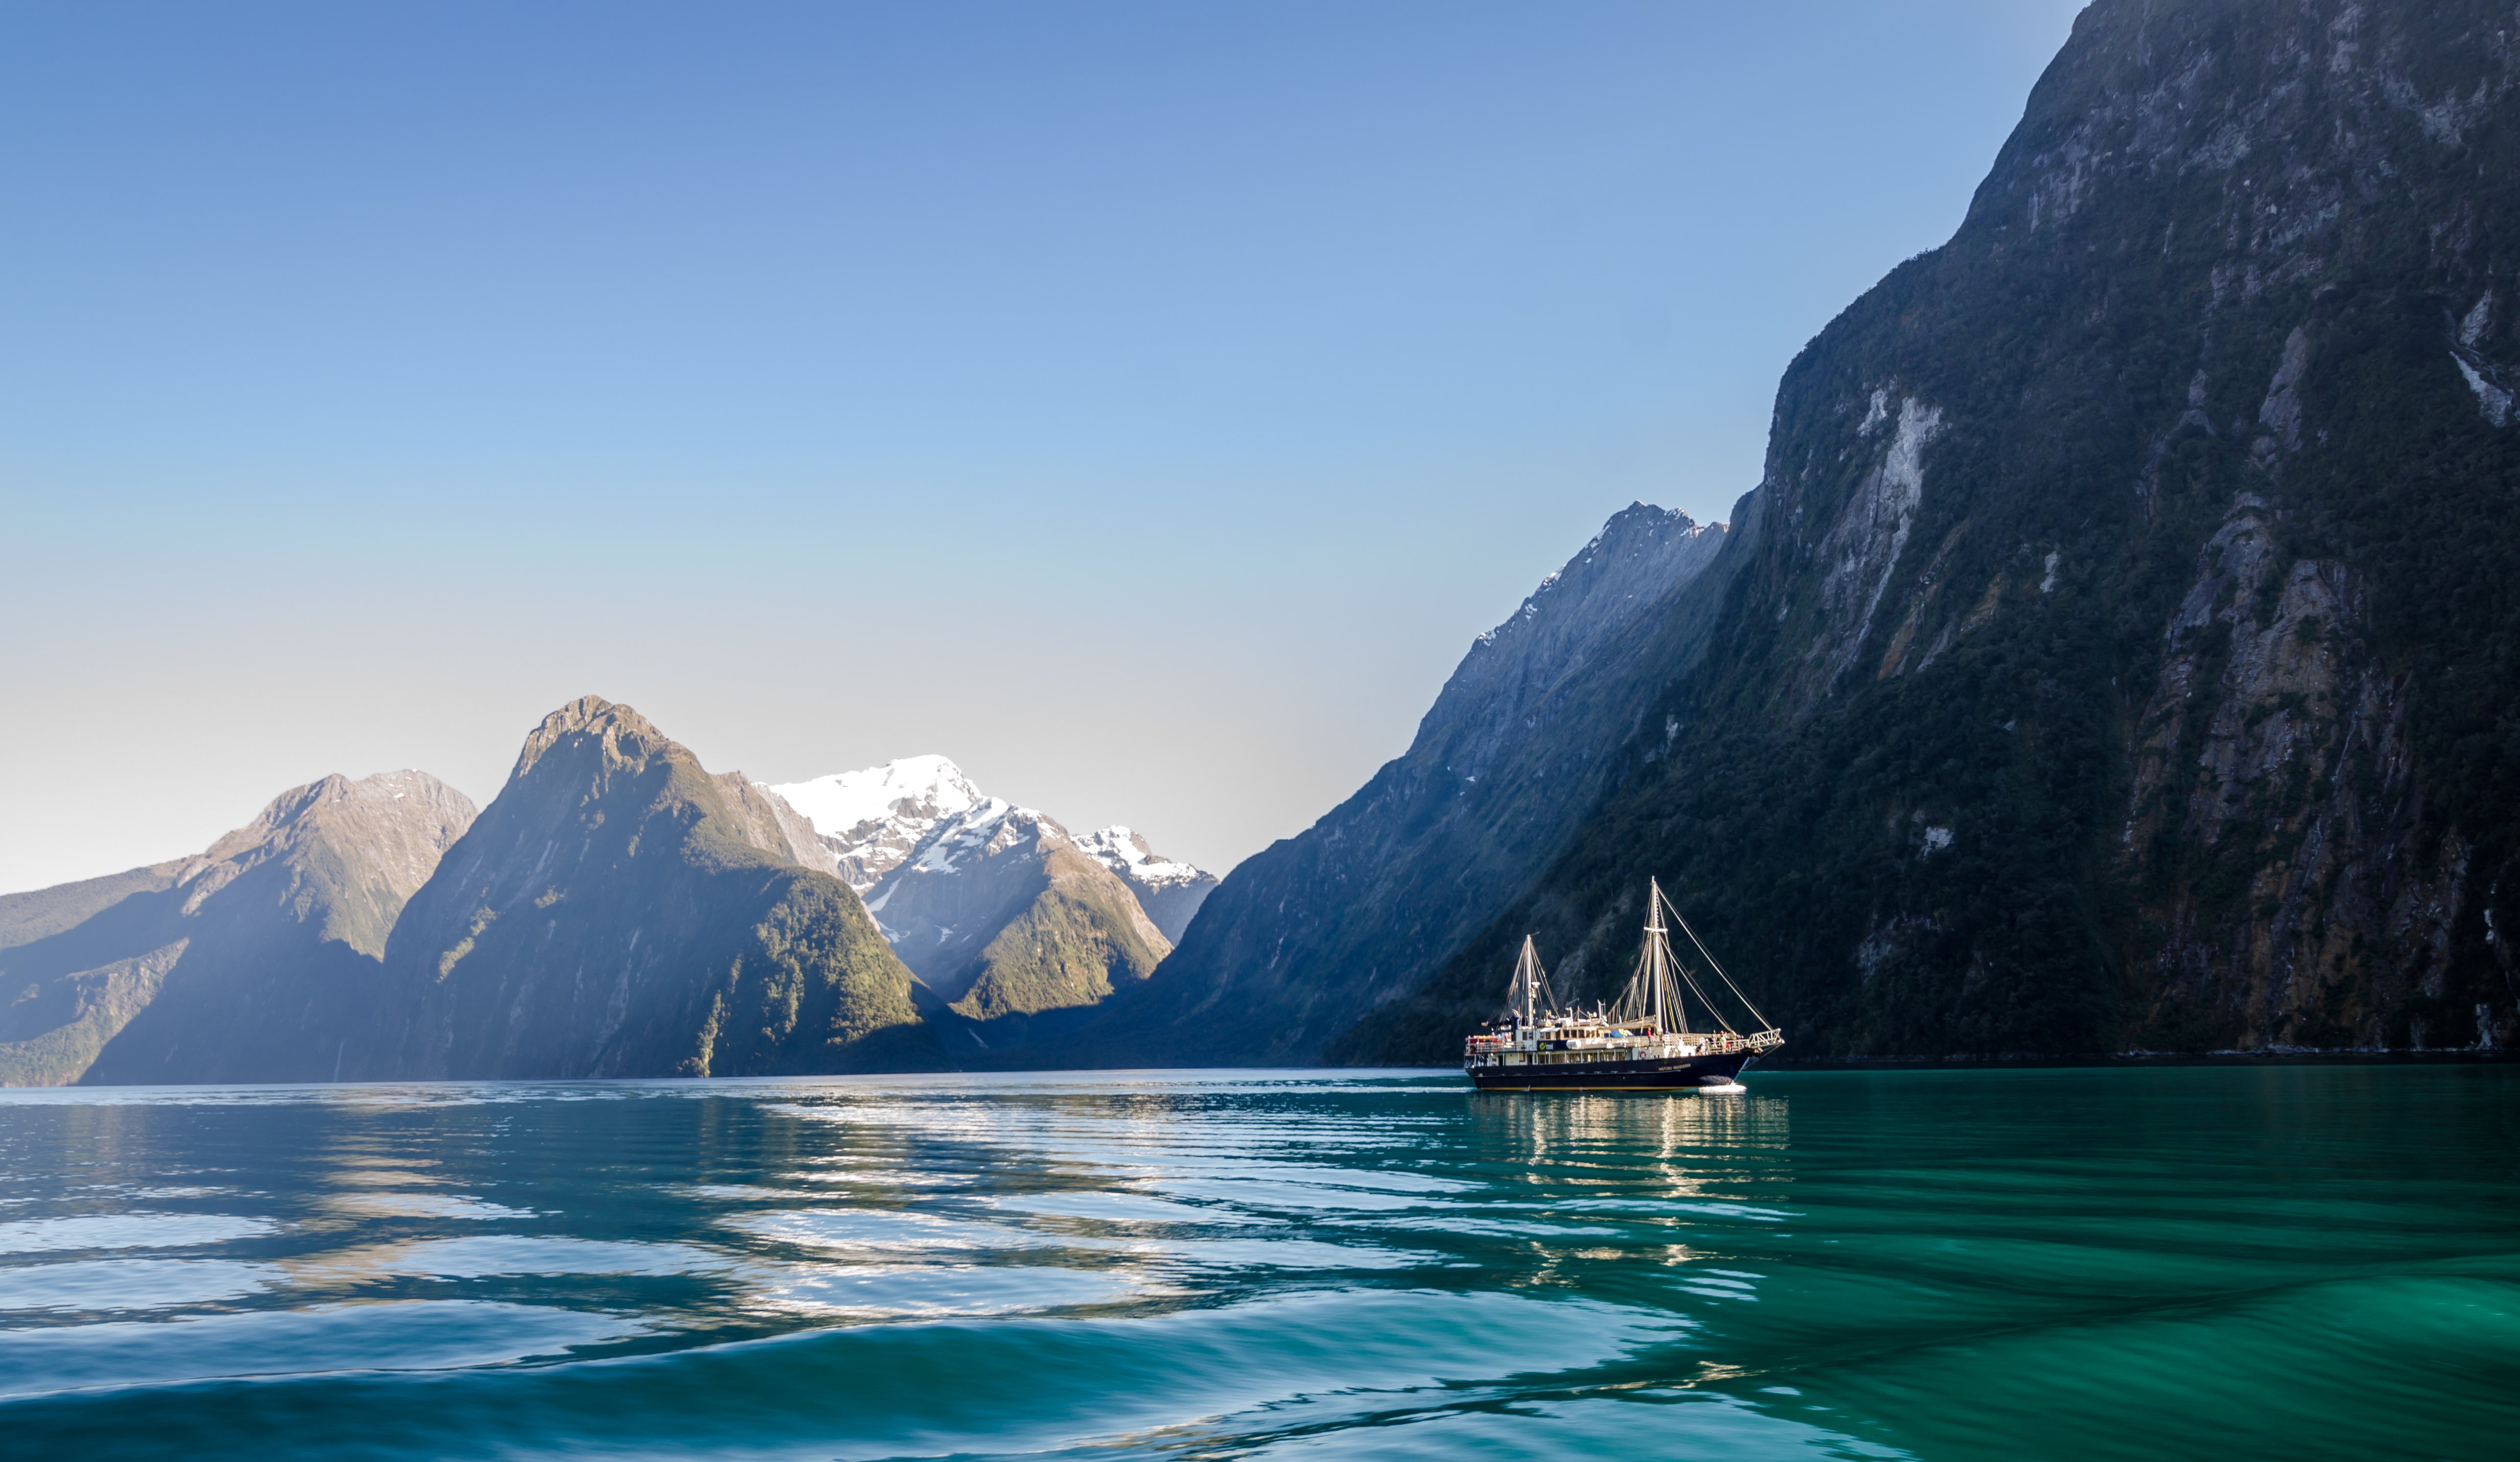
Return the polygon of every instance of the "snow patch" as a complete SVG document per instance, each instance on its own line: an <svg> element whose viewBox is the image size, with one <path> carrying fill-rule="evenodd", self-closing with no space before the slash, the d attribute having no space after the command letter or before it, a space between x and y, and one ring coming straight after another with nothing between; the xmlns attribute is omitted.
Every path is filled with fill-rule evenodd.
<svg viewBox="0 0 2520 1462"><path fill-rule="evenodd" d="M959 767L940 754L902 758L877 767L770 787L815 822L819 832L837 834L868 821L889 818L906 803L926 803L940 815L951 815L974 807L982 797Z"/></svg>
<svg viewBox="0 0 2520 1462"><path fill-rule="evenodd" d="M878 767L831 775L796 783L761 784L810 820L821 841L838 857L842 875L862 896L908 856L941 821L968 813L987 801L957 765L939 754L897 759Z"/></svg>
<svg viewBox="0 0 2520 1462"><path fill-rule="evenodd" d="M1154 854L1145 838L1124 824L1114 824L1073 838L1078 849L1112 870L1149 886L1160 887L1195 882L1208 876L1202 869L1186 863L1164 859Z"/></svg>

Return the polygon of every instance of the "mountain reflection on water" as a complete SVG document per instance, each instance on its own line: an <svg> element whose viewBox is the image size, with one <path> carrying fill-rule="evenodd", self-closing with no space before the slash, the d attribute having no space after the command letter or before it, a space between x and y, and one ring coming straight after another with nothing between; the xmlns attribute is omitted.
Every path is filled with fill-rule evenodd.
<svg viewBox="0 0 2520 1462"><path fill-rule="evenodd" d="M1475 1096L1451 1073L1225 1072L798 1081L56 1090L0 1093L0 1435L20 1456L985 1456L1375 1457L1726 1456L2138 1457L2248 1453L2506 1455L2520 1418L2520 1083L2511 1067L2300 1068L1755 1074L1744 1096Z"/></svg>

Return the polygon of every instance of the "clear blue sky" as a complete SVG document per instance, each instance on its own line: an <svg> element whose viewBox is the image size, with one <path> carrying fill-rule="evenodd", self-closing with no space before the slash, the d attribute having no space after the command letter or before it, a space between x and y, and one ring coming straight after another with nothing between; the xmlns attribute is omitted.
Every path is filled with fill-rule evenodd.
<svg viewBox="0 0 2520 1462"><path fill-rule="evenodd" d="M720 769L786 780L929 750L957 756L984 786L1080 824L1129 820L1168 853L1221 866L1307 824L1397 751L1466 643L1634 498L1719 519L1757 478L1775 382L1794 350L1897 260L1946 240L2078 7L2036 0L1803 4L17 5L0 14L0 889L31 887L196 851L293 782L417 765L488 801L538 716L586 690L632 702Z"/></svg>

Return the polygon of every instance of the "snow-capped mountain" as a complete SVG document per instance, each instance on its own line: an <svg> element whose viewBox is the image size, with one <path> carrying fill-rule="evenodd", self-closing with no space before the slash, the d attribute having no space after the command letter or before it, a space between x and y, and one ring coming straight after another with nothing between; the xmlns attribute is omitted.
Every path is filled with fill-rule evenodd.
<svg viewBox="0 0 2520 1462"><path fill-rule="evenodd" d="M960 769L944 756L928 755L901 759L876 767L768 787L811 820L822 841L838 858L839 875L864 897L890 870L901 864L942 820L970 811L987 801Z"/></svg>
<svg viewBox="0 0 2520 1462"><path fill-rule="evenodd" d="M1192 864L1168 860L1154 854L1144 836L1125 825L1115 824L1076 837L1079 849L1119 876L1132 890L1142 907L1169 941L1178 942L1201 904L1218 883L1218 877Z"/></svg>
<svg viewBox="0 0 2520 1462"><path fill-rule="evenodd" d="M1119 985L1147 978L1216 880L1198 867L1159 858L1132 829L1117 825L1079 837L1045 813L985 794L949 759L932 755L901 759L878 767L768 787L812 821L896 953L938 1001L974 1020L1094 1002Z"/></svg>
<svg viewBox="0 0 2520 1462"><path fill-rule="evenodd" d="M870 913L906 963L930 986L953 1000L963 995L963 972L985 945L1038 894L1044 859L1052 849L1073 848L1073 841L1057 822L1041 813L984 795L975 806L937 821L908 858L898 864L865 895Z"/></svg>

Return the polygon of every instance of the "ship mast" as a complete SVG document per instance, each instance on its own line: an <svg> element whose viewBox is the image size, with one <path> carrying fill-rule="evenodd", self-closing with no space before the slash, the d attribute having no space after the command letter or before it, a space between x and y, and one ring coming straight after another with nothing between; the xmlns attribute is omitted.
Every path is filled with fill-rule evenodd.
<svg viewBox="0 0 2520 1462"><path fill-rule="evenodd" d="M1668 940L1667 909L1676 919L1678 910L1670 908L1657 879L1650 881L1647 916L1643 929L1644 938L1632 978L1620 997L1613 1018L1621 1022L1649 1023L1658 1034L1688 1035L1687 1006L1675 978L1688 980L1688 972L1676 961Z"/></svg>
<svg viewBox="0 0 2520 1462"><path fill-rule="evenodd" d="M1661 919L1662 900L1657 879L1649 879L1649 905L1646 931L1649 967L1648 975L1652 993L1652 1018L1657 1035L1670 1030L1665 1021L1665 986L1667 982L1666 965L1669 956L1665 929Z"/></svg>
<svg viewBox="0 0 2520 1462"><path fill-rule="evenodd" d="M1538 1025L1537 1016L1544 1007L1553 1010L1555 1006L1554 993L1547 989L1547 976L1540 963L1533 939L1526 935L1508 992L1508 1014L1515 1014L1517 1005L1521 1024L1526 1027Z"/></svg>

